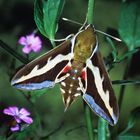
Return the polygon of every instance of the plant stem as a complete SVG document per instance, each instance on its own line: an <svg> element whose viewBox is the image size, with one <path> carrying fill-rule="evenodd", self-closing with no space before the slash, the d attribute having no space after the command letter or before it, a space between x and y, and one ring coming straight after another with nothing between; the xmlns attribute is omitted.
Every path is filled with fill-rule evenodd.
<svg viewBox="0 0 140 140"><path fill-rule="evenodd" d="M88 105L84 102L84 109L86 121L87 128L89 140L94 140L93 133L93 124L92 117L91 112L92 114L91 110Z"/></svg>
<svg viewBox="0 0 140 140"><path fill-rule="evenodd" d="M120 91L118 102L119 106L119 110L121 111L122 104L123 100L126 87L125 85L122 85ZM126 68L124 72L123 80L127 80L129 73L130 66L132 57L131 55L129 58L128 56L128 62Z"/></svg>
<svg viewBox="0 0 140 140"><path fill-rule="evenodd" d="M50 39L50 41L52 45L52 46L54 49L56 45L54 39L55 41L55 36L52 36Z"/></svg>
<svg viewBox="0 0 140 140"><path fill-rule="evenodd" d="M84 102L84 107L86 122L87 128L89 139L90 140L94 140L93 131L94 133L93 128L93 123L91 114L91 110L87 104L85 103ZM94 0L89 0L88 5L87 17L86 17L88 24L93 24L93 18L94 4Z"/></svg>
<svg viewBox="0 0 140 140"><path fill-rule="evenodd" d="M128 58L127 64L126 68L124 72L123 80L127 80L129 75L129 71L132 58L132 55L129 55ZM125 90L126 86L124 85L122 85L120 91L120 93L118 102L120 111L121 111L122 102L124 97ZM135 46L133 45L128 47L128 49L129 47L128 52L132 52L134 50Z"/></svg>
<svg viewBox="0 0 140 140"><path fill-rule="evenodd" d="M24 64L27 64L28 62L26 58L21 55L16 51L9 46L1 40L0 41L0 47L7 51L8 53L17 59Z"/></svg>
<svg viewBox="0 0 140 140"><path fill-rule="evenodd" d="M116 80L112 81L112 84L115 85L125 85L136 84L140 84L140 80Z"/></svg>
<svg viewBox="0 0 140 140"><path fill-rule="evenodd" d="M99 117L98 124L98 140L106 140L107 134L106 136L107 131L106 130L107 124L104 119L100 118Z"/></svg>
<svg viewBox="0 0 140 140"><path fill-rule="evenodd" d="M53 49L56 45L54 41L52 40L50 40L53 47Z"/></svg>
<svg viewBox="0 0 140 140"><path fill-rule="evenodd" d="M42 135L41 140L45 140L49 139L49 137L58 132L58 130L59 132L61 128L64 124L63 120L58 127L54 130L45 136L43 136Z"/></svg>
<svg viewBox="0 0 140 140"><path fill-rule="evenodd" d="M122 104L124 97L126 86L127 85L122 85L120 91L118 102L120 112L121 112ZM126 67L124 73L123 79L124 81L128 79L130 66L132 57L132 56L131 54L128 58L127 66ZM116 129L115 128L113 134L116 138L118 132L119 126L117 126ZM129 51L131 51L130 49Z"/></svg>
<svg viewBox="0 0 140 140"><path fill-rule="evenodd" d="M94 6L95 0L89 0L88 5L87 19L87 20L89 24L93 24L93 18L94 20L93 12L94 14L93 10L94 12Z"/></svg>
<svg viewBox="0 0 140 140"><path fill-rule="evenodd" d="M85 112L87 117L86 121L87 119L87 124L89 136L90 140L93 140L93 127L91 115L91 110L90 112L89 107L85 107ZM106 125L107 125L105 121L103 120L101 119L103 118L99 118L99 121L98 130L100 130L98 133L99 140L106 140ZM94 16L93 17L94 6L95 0L89 0L88 7L87 17L87 21L89 24L93 24Z"/></svg>

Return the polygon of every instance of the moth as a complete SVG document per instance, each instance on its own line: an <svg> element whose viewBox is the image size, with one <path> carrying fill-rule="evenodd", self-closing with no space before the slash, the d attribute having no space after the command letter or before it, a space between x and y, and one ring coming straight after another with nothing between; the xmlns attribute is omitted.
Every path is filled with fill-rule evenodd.
<svg viewBox="0 0 140 140"><path fill-rule="evenodd" d="M105 119L109 124L114 125L117 123L118 118L119 114L117 101L113 91L112 84L110 80L107 72L105 68L104 63L98 48L98 41L95 28L91 25L87 25L80 28L79 32L74 35L66 40L61 44L55 48L26 65L20 70L17 73L13 78L10 84L19 89L30 90L34 90L53 87L56 83L60 83L60 88L63 100L65 106L65 110L78 98L76 97L82 96L82 97L92 110L94 112L99 116Z"/></svg>

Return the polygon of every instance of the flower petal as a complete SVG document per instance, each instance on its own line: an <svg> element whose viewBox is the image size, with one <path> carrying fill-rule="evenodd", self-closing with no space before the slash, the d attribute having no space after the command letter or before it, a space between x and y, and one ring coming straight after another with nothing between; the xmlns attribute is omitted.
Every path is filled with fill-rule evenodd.
<svg viewBox="0 0 140 140"><path fill-rule="evenodd" d="M3 110L3 113L9 115L14 116L18 114L18 112L19 112L17 107L13 106L14 107L10 107Z"/></svg>
<svg viewBox="0 0 140 140"><path fill-rule="evenodd" d="M16 125L10 128L12 132L13 131L14 133L14 131L18 131L19 129L19 125L17 123Z"/></svg>
<svg viewBox="0 0 140 140"><path fill-rule="evenodd" d="M21 114L26 116L30 115L30 111L29 113L25 108L21 108L19 112Z"/></svg>
<svg viewBox="0 0 140 140"><path fill-rule="evenodd" d="M28 45L33 43L35 39L35 35L33 34L28 35L26 36L26 40Z"/></svg>
<svg viewBox="0 0 140 140"><path fill-rule="evenodd" d="M20 120L21 118L25 123L30 124L34 121L33 120L31 117L25 116L20 116Z"/></svg>
<svg viewBox="0 0 140 140"><path fill-rule="evenodd" d="M29 54L31 51L31 47L27 46L25 46L22 50L24 53Z"/></svg>
<svg viewBox="0 0 140 140"><path fill-rule="evenodd" d="M21 123L21 120L19 114L18 116L14 116L14 118L17 123Z"/></svg>
<svg viewBox="0 0 140 140"><path fill-rule="evenodd" d="M41 41L40 37L36 36L34 40L34 44L38 45L42 45L42 41Z"/></svg>
<svg viewBox="0 0 140 140"><path fill-rule="evenodd" d="M39 52L42 46L40 45L36 45L38 46L32 46L32 50L35 52Z"/></svg>
<svg viewBox="0 0 140 140"><path fill-rule="evenodd" d="M18 43L22 45L27 45L26 37L23 36L19 38Z"/></svg>
<svg viewBox="0 0 140 140"><path fill-rule="evenodd" d="M28 54L33 50L35 52L39 52L42 46L42 42L39 36L35 36L35 34L33 33L29 35L28 35L25 37L22 36L19 40L19 43L25 47L21 50L26 54Z"/></svg>

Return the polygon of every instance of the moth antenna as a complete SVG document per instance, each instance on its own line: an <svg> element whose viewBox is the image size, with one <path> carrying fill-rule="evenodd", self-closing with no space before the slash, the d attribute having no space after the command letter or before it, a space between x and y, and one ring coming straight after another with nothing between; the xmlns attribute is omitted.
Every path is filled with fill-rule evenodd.
<svg viewBox="0 0 140 140"><path fill-rule="evenodd" d="M95 29L96 32L103 34L111 38L116 40L117 41L121 42L122 40L114 36L108 34L102 31L98 30Z"/></svg>
<svg viewBox="0 0 140 140"><path fill-rule="evenodd" d="M79 30L80 31L81 30L86 26L87 22L87 17L83 24Z"/></svg>
<svg viewBox="0 0 140 140"><path fill-rule="evenodd" d="M86 26L87 22L87 17L84 23L83 24L76 21L65 18L61 18L65 21L67 21L81 26L79 30L80 31L81 30Z"/></svg>
<svg viewBox="0 0 140 140"><path fill-rule="evenodd" d="M76 21L65 18L62 18L62 20L76 24L81 26L84 25Z"/></svg>
<svg viewBox="0 0 140 140"><path fill-rule="evenodd" d="M59 42L65 41L74 36L74 34L72 34L68 35L66 38L60 39L50 39L48 40Z"/></svg>
<svg viewBox="0 0 140 140"><path fill-rule="evenodd" d="M65 18L62 18L62 20L66 21L77 24L77 25L81 25L82 27L78 30L80 30L86 25L87 21L87 18L84 23L85 24L82 24L76 21ZM98 30L95 29L96 32L100 33L105 35L118 41L121 42L122 40L118 38L108 34L102 31Z"/></svg>

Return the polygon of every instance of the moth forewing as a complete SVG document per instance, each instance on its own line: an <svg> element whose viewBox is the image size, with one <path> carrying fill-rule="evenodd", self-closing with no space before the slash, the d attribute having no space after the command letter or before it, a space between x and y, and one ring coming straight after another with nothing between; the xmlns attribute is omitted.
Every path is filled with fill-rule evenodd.
<svg viewBox="0 0 140 140"><path fill-rule="evenodd" d="M83 96L84 99L96 114L100 116L106 120L112 125L116 124L118 119L119 114L117 101L116 100L112 86L112 85L107 72L104 65L103 60L101 56L99 51L97 50L91 58L87 60L87 88L86 92ZM95 82L92 82L93 81Z"/></svg>
<svg viewBox="0 0 140 140"><path fill-rule="evenodd" d="M17 73L13 78L11 82L11 85L15 86L16 88L28 90L32 90L41 89L47 87L53 87L55 83L55 81L54 81L59 72L65 67L72 58L72 55L70 54L71 50L71 44L70 40L68 40L64 42L57 47L38 58L26 65L20 70Z"/></svg>

